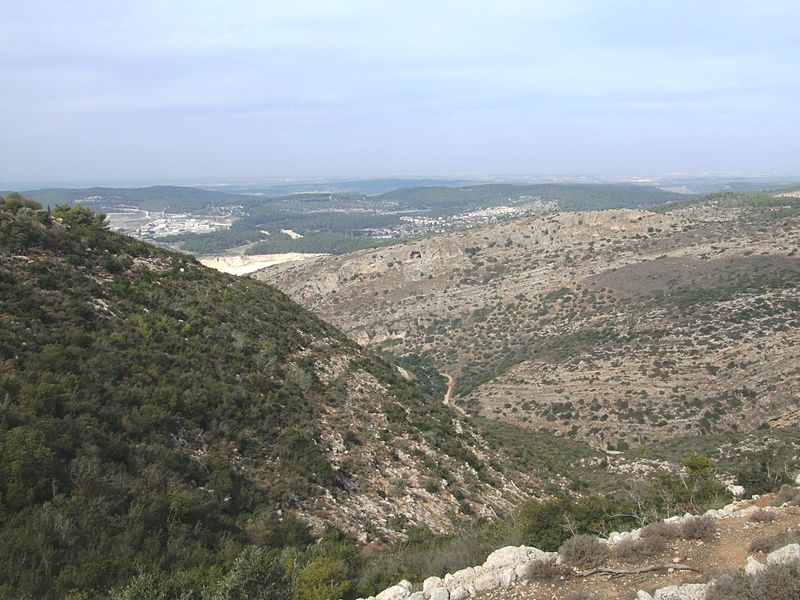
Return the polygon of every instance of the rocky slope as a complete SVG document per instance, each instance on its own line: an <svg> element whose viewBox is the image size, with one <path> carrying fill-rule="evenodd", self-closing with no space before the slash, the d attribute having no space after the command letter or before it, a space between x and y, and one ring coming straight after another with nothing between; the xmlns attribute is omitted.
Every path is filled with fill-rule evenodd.
<svg viewBox="0 0 800 600"><path fill-rule="evenodd" d="M553 213L384 248L267 269L257 274L346 331L361 344L400 355L411 354L454 378L456 403L471 412L536 430L541 428L582 439L601 447L614 447L683 434L745 430L793 422L800 390L800 219L794 206L756 206L714 198L665 211L617 210L570 213Z"/></svg>
<svg viewBox="0 0 800 600"><path fill-rule="evenodd" d="M718 510L710 510L701 518L692 514L666 519L660 526L613 534L596 544L601 550L593 568L571 564L573 557L563 552L545 552L533 547L505 547L493 552L483 564L439 577L431 577L420 583L402 582L377 594L372 600L464 600L470 598L482 600L586 600L604 598L650 600L704 600L716 584L722 586L726 574L746 569L747 576L758 577L769 566L800 563L800 511L795 502L784 503L770 496L734 503ZM800 577L774 595L762 595L774 600L794 597L791 590L800 586ZM655 546L653 531L667 536ZM786 490L794 498L799 492ZM716 598L742 598L722 595Z"/></svg>
<svg viewBox="0 0 800 600"><path fill-rule="evenodd" d="M229 561L247 544L282 544L301 530L288 515L310 524L317 535L333 524L361 541L396 538L418 524L441 531L481 514L501 514L538 489L536 483L522 474L513 481L492 466L487 442L454 411L427 395L392 367L269 286L207 269L186 255L168 252L107 231L101 216L80 208L45 211L19 197L8 197L0 210L0 548L0 596L60 597L69 589L102 589L131 577L138 568L170 569L198 579Z"/></svg>

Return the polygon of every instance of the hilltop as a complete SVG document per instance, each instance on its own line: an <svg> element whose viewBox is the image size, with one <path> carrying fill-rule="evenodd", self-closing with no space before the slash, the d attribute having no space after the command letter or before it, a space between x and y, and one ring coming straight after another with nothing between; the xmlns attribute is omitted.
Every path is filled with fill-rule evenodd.
<svg viewBox="0 0 800 600"><path fill-rule="evenodd" d="M587 441L597 447L619 449L680 435L737 432L795 424L800 390L800 299L797 288L800 277L800 220L797 198L783 194L726 194L684 201L652 210L628 209L550 213L428 238L395 246L274 267L256 274L343 329L360 343L447 374L454 379L453 400L468 412L535 431L545 430Z"/></svg>

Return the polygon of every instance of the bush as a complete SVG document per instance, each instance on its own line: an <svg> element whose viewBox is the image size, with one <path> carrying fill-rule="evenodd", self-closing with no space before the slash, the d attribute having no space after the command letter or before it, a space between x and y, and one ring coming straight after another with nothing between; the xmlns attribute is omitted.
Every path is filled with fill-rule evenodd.
<svg viewBox="0 0 800 600"><path fill-rule="evenodd" d="M776 495L773 504L776 506L782 506L783 504L796 505L800 505L800 489L787 485L782 485Z"/></svg>
<svg viewBox="0 0 800 600"><path fill-rule="evenodd" d="M290 596L290 582L285 578L286 569L279 552L275 551L249 547L243 551L235 561L229 572L206 595L209 599L220 600L284 600Z"/></svg>
<svg viewBox="0 0 800 600"><path fill-rule="evenodd" d="M752 587L754 588L755 596L758 600L795 600L800 597L800 563L796 562L791 564L781 564L769 566L752 579Z"/></svg>
<svg viewBox="0 0 800 600"><path fill-rule="evenodd" d="M644 538L624 540L613 547L612 554L614 558L620 561L628 563L637 563L665 551L667 546L664 538L659 536L653 536Z"/></svg>
<svg viewBox="0 0 800 600"><path fill-rule="evenodd" d="M795 600L800 597L800 563L796 562L791 564L771 565L753 577L748 577L744 572L726 576L714 582L707 593L706 600Z"/></svg>
<svg viewBox="0 0 800 600"><path fill-rule="evenodd" d="M572 569L566 565L558 562L556 557L538 560L530 563L526 570L525 576L529 579L533 579L545 581L558 581L566 579L572 573Z"/></svg>
<svg viewBox="0 0 800 600"><path fill-rule="evenodd" d="M660 539L665 542L679 538L681 534L679 526L675 523L668 523L662 521L652 523L646 526L641 530L640 535L641 539Z"/></svg>
<svg viewBox="0 0 800 600"><path fill-rule="evenodd" d="M542 501L533 500L525 504L520 510L517 517L518 526L523 538L523 543L548 551L556 550L568 537L564 527L564 506L558 500Z"/></svg>
<svg viewBox="0 0 800 600"><path fill-rule="evenodd" d="M682 522L680 528L680 535L683 539L690 540L694 539L703 540L707 540L712 539L716 531L716 525L714 521L711 517L703 516L701 517L691 517Z"/></svg>
<svg viewBox="0 0 800 600"><path fill-rule="evenodd" d="M581 568L589 568L597 567L605 561L609 552L607 545L600 541L596 536L582 534L573 537L568 540L558 549L563 562L569 565Z"/></svg>
<svg viewBox="0 0 800 600"><path fill-rule="evenodd" d="M755 539L749 544L749 552L760 552L766 554L788 544L800 542L800 534L787 532L784 532Z"/></svg>
<svg viewBox="0 0 800 600"><path fill-rule="evenodd" d="M764 494L780 488L791 481L787 471L787 465L779 462L776 456L768 451L764 452L755 458L744 468L736 474L736 484L744 487L747 495Z"/></svg>
<svg viewBox="0 0 800 600"><path fill-rule="evenodd" d="M758 509L750 514L750 520L754 522L761 523L769 523L773 522L777 519L777 515L773 512L766 510L762 509Z"/></svg>
<svg viewBox="0 0 800 600"><path fill-rule="evenodd" d="M743 573L738 573L734 574L728 574L713 582L706 595L706 600L754 600L755 597L752 592L750 579Z"/></svg>

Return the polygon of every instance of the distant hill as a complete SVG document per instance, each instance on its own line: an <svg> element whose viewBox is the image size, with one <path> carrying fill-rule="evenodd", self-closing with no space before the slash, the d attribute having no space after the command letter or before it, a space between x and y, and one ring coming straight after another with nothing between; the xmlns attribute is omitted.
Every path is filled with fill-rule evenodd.
<svg viewBox="0 0 800 600"><path fill-rule="evenodd" d="M292 194L321 192L328 193L350 193L368 195L380 194L398 189L431 185L453 187L463 186L474 182L460 179L416 178L386 178L384 179L317 181L292 181L284 183L237 183L214 186L196 186L202 189L224 190L231 193L244 194L256 194L267 198L278 197Z"/></svg>
<svg viewBox="0 0 800 600"><path fill-rule="evenodd" d="M24 195L33 199L45 206L54 206L60 204L82 204L96 210L107 210L125 206L131 206L145 210L171 212L201 212L213 207L249 202L249 197L222 192L205 190L184 186L153 186L144 188L122 188L96 187L79 189L55 188L26 191Z"/></svg>
<svg viewBox="0 0 800 600"><path fill-rule="evenodd" d="M490 464L488 443L456 413L384 362L268 285L207 270L188 255L169 252L108 231L100 217L82 206L47 211L20 197L7 198L0 213L0 555L0 597L62 598L71 590L101 591L128 581L139 571L167 570L194 587L225 570L247 546L276 547L312 542L334 524L360 541L392 540L417 525L445 531L478 514L501 515L535 489L535 481L521 477L522 490L508 485L504 474Z"/></svg>
<svg viewBox="0 0 800 600"><path fill-rule="evenodd" d="M645 207L675 201L686 197L680 194L665 191L652 186L646 186L615 184L537 184L529 185L507 184L484 184L478 185L455 187L434 186L405 188L385 193L377 197L383 200L392 200L400 202L409 207L442 209L447 208L465 210L477 207L492 206L529 197L540 198L544 200L557 200L560 210L594 210L614 208L628 208Z"/></svg>

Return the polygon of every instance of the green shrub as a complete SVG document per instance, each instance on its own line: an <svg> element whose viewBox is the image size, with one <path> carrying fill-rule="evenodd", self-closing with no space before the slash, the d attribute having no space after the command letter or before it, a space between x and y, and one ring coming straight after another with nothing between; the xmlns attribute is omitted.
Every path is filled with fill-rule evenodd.
<svg viewBox="0 0 800 600"><path fill-rule="evenodd" d="M204 600L285 600L291 596L291 583L287 576L287 569L279 551L252 547L248 547L238 557L230 570L223 578L204 593Z"/></svg>

